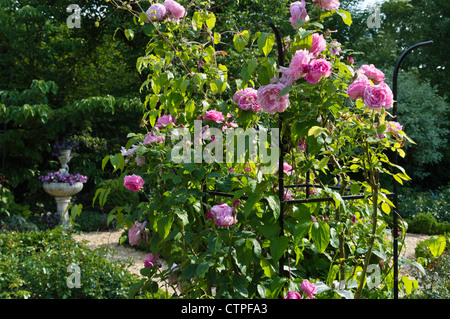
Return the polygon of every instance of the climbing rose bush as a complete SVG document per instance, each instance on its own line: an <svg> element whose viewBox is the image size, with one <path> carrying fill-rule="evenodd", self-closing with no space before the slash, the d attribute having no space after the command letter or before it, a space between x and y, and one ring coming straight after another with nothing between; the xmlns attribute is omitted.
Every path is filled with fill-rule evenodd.
<svg viewBox="0 0 450 319"><path fill-rule="evenodd" d="M146 266L141 272L145 278L137 289L153 293L163 284L173 285L174 297L191 298L391 298L393 289L392 270L392 247L387 235L391 232L389 219L395 208L388 190L380 184L383 175L394 178L399 183L410 179L404 169L389 160L392 151L405 156L402 147L406 141L412 142L389 111L393 103L392 91L384 81L384 73L371 64L359 65L333 37L334 33L323 30L323 20L334 15L340 16L342 25L351 25L350 13L340 9L337 0L305 0L293 2L287 7L284 25L289 33L278 36L274 25L264 22L238 28L234 23L224 24L224 16L216 17L215 4L208 1L184 3L168 0L162 3L166 11L155 1L147 4L115 0L111 3L132 13L137 29L150 38L136 64L138 72L147 79L141 88L147 109L142 119L142 132L130 132L121 152L104 157L102 167L121 173L127 190L140 193L141 202L137 208L126 205L112 210L107 218L129 229L128 238L149 250ZM374 288L371 269L380 276L380 284ZM167 262L167 270L156 267L159 257Z"/></svg>

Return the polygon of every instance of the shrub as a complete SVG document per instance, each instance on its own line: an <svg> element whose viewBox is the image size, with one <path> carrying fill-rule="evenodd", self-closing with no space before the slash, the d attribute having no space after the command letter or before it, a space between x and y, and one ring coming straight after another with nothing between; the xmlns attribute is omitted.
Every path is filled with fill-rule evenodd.
<svg viewBox="0 0 450 319"><path fill-rule="evenodd" d="M410 223L409 226L409 231L413 233L429 234L433 234L436 230L437 222L433 215L430 213L423 213L416 215Z"/></svg>
<svg viewBox="0 0 450 319"><path fill-rule="evenodd" d="M450 185L433 190L423 191L419 191L413 188L403 187L400 189L399 200L399 212L403 218L413 219L417 215L421 213L432 213L437 222L450 222L450 203L448 199L450 195Z"/></svg>
<svg viewBox="0 0 450 319"><path fill-rule="evenodd" d="M138 281L138 277L124 270L124 264L119 262L111 263L107 262L101 250L91 250L77 242L68 236L64 229L58 227L54 229L40 232L29 232L23 233L13 232L0 234L0 298L14 298L57 299L76 298L115 299L127 298L132 285ZM69 277L72 273L67 267L73 263L80 267L80 288L68 288Z"/></svg>
<svg viewBox="0 0 450 319"><path fill-rule="evenodd" d="M96 231L104 231L109 228L106 222L106 214L95 211L82 210L80 215L76 217L74 230L89 232Z"/></svg>

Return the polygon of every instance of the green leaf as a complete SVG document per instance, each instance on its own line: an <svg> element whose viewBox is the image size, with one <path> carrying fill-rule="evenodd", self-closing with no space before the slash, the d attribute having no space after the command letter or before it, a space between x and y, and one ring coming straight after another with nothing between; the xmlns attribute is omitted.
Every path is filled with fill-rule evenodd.
<svg viewBox="0 0 450 319"><path fill-rule="evenodd" d="M235 34L233 41L235 49L239 52L242 52L245 48L249 41L249 32L246 30L245 30L240 33Z"/></svg>
<svg viewBox="0 0 450 319"><path fill-rule="evenodd" d="M328 131L324 128L319 126L312 126L308 131L308 136L310 136L314 135L314 137L316 137L322 133Z"/></svg>
<svg viewBox="0 0 450 319"><path fill-rule="evenodd" d="M206 22L207 27L211 30L213 29L216 23L216 18L214 14L215 13L210 13L209 12L208 17L205 22Z"/></svg>
<svg viewBox="0 0 450 319"><path fill-rule="evenodd" d="M314 222L311 229L310 234L313 241L314 245L319 252L319 253L323 253L326 249L329 243L330 239L330 228L327 222Z"/></svg>
<svg viewBox="0 0 450 319"><path fill-rule="evenodd" d="M128 40L132 40L134 37L134 31L131 29L125 29L124 34L125 32L125 35Z"/></svg>
<svg viewBox="0 0 450 319"><path fill-rule="evenodd" d="M282 237L272 239L270 245L270 249L271 255L274 261L276 262L279 260L286 250L288 245L288 238L284 236Z"/></svg>
<svg viewBox="0 0 450 319"><path fill-rule="evenodd" d="M113 172L117 170L118 169L123 170L125 166L125 162L124 158L121 154L117 154L109 157L110 161L114 169Z"/></svg>
<svg viewBox="0 0 450 319"><path fill-rule="evenodd" d="M270 33L261 33L259 37L258 36L257 44L261 52L266 56L272 51L273 46L275 42L275 39L274 34Z"/></svg>
<svg viewBox="0 0 450 319"><path fill-rule="evenodd" d="M189 223L189 221L187 212L184 210L176 208L175 211L176 215L180 218L184 225L190 224Z"/></svg>
<svg viewBox="0 0 450 319"><path fill-rule="evenodd" d="M196 275L200 277L204 276L207 271L215 264L214 260L204 259L202 259L199 263L196 270Z"/></svg>
<svg viewBox="0 0 450 319"><path fill-rule="evenodd" d="M105 167L109 160L109 155L108 155L104 157L102 161L102 169L103 171Z"/></svg>
<svg viewBox="0 0 450 319"><path fill-rule="evenodd" d="M267 277L272 278L272 276L276 273L274 268L266 259L262 258L261 257L260 264L261 268L262 268L264 273Z"/></svg>
<svg viewBox="0 0 450 319"><path fill-rule="evenodd" d="M270 195L266 195L265 198L273 212L274 219L278 219L280 215L280 204L279 197L273 194L268 194Z"/></svg>
<svg viewBox="0 0 450 319"><path fill-rule="evenodd" d="M291 86L285 86L279 93L277 98L279 99L290 92L291 90L292 92L293 87Z"/></svg>
<svg viewBox="0 0 450 319"><path fill-rule="evenodd" d="M163 240L167 237L169 233L174 219L173 215L166 215L159 217L159 218L157 222L157 231L161 239Z"/></svg>
<svg viewBox="0 0 450 319"><path fill-rule="evenodd" d="M341 16L343 21L346 25L351 26L352 22L351 14L347 11L343 10L339 10L335 12Z"/></svg>
<svg viewBox="0 0 450 319"><path fill-rule="evenodd" d="M438 236L440 237L434 236L432 237L431 237L425 242L427 243L431 253L434 257L437 257L441 255L445 249L446 243L445 237L443 236Z"/></svg>

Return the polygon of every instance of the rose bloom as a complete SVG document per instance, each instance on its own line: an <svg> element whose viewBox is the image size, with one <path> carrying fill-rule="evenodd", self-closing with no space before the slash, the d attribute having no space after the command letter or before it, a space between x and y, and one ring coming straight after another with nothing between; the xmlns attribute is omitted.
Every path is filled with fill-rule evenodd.
<svg viewBox="0 0 450 319"><path fill-rule="evenodd" d="M125 176L124 181L124 186L129 190L136 192L142 189L143 188L143 184L145 183L141 176L139 176L134 174L132 175Z"/></svg>
<svg viewBox="0 0 450 319"><path fill-rule="evenodd" d="M204 119L213 121L217 123L222 123L225 119L224 115L219 111L215 110L210 110L212 111L207 111L205 117L204 115Z"/></svg>
<svg viewBox="0 0 450 319"><path fill-rule="evenodd" d="M136 156L134 161L135 161L136 164L140 167L142 167L145 163L146 157L144 156Z"/></svg>
<svg viewBox="0 0 450 319"><path fill-rule="evenodd" d="M312 45L310 50L310 54L314 57L317 57L318 54L326 49L327 45L326 41L323 36L322 34L314 33L312 36Z"/></svg>
<svg viewBox="0 0 450 319"><path fill-rule="evenodd" d="M384 82L385 76L383 72L378 69L372 64L368 65L363 65L359 68L358 72L362 73L363 74L368 78L372 80L374 84L379 84L383 82Z"/></svg>
<svg viewBox="0 0 450 319"><path fill-rule="evenodd" d="M153 132L149 132L144 139L143 144L164 143L165 137L164 135L158 135Z"/></svg>
<svg viewBox="0 0 450 319"><path fill-rule="evenodd" d="M233 97L233 101L237 103L239 108L246 111L250 110L256 112L260 110L260 106L257 102L257 90L256 90L252 88L245 88L244 90L240 90L235 93Z"/></svg>
<svg viewBox="0 0 450 319"><path fill-rule="evenodd" d="M306 10L306 4L305 0L300 1L297 1L290 4L290 12L291 16L289 20L291 23L292 27L297 29L298 28L296 24L296 23L299 19L303 21L308 21L309 17Z"/></svg>
<svg viewBox="0 0 450 319"><path fill-rule="evenodd" d="M166 9L168 16L169 19L172 20L177 21L181 18L182 18L186 15L186 11L184 7L177 2L172 0L166 0L163 5Z"/></svg>
<svg viewBox="0 0 450 319"><path fill-rule="evenodd" d="M211 210L210 214L212 214L214 222L217 226L223 227L227 227L237 223L237 219L236 218L233 214L233 208L226 204L219 204L221 205L216 205L211 208Z"/></svg>
<svg viewBox="0 0 450 319"><path fill-rule="evenodd" d="M332 64L328 61L324 59L322 59L312 60L310 72L305 76L305 79L310 83L314 84L319 82L322 77L327 77L331 76Z"/></svg>
<svg viewBox="0 0 450 319"><path fill-rule="evenodd" d="M384 83L380 83L382 84L368 86L365 90L363 96L364 104L370 109L376 109L381 110L381 108L389 109L393 104L393 94L389 86Z"/></svg>
<svg viewBox="0 0 450 319"><path fill-rule="evenodd" d="M311 283L307 280L304 280L301 285L301 290L306 293L308 294L307 300L308 299L313 299L315 294L317 294L316 287Z"/></svg>
<svg viewBox="0 0 450 319"><path fill-rule="evenodd" d="M284 191L284 192L283 196L284 200L291 200L295 199L293 197L293 193L291 189L286 188Z"/></svg>
<svg viewBox="0 0 450 319"><path fill-rule="evenodd" d="M359 77L351 84L350 84L347 90L348 97L355 100L362 97L366 88L372 85L370 81L366 76L363 75Z"/></svg>
<svg viewBox="0 0 450 319"><path fill-rule="evenodd" d="M155 128L161 129L166 126L172 123L175 123L176 121L176 120L173 116L169 115L164 115L160 117L159 117L155 126Z"/></svg>
<svg viewBox="0 0 450 319"><path fill-rule="evenodd" d="M162 21L166 13L166 8L163 4L155 3L156 4L152 4L148 10L146 12L147 17L152 21Z"/></svg>
<svg viewBox="0 0 450 319"><path fill-rule="evenodd" d="M281 77L279 79L276 75L275 77L271 79L271 83L277 83L281 84L285 86L289 86L294 84L296 80L292 75L290 68L280 66L278 70L275 72L280 73L281 73Z"/></svg>
<svg viewBox="0 0 450 319"><path fill-rule="evenodd" d="M387 121L387 127L386 131L391 133L394 134L398 134L398 131L404 130L401 124L397 122L393 121Z"/></svg>
<svg viewBox="0 0 450 319"><path fill-rule="evenodd" d="M290 104L289 98L289 94L286 94L278 100L278 95L284 87L282 84L276 84L269 84L265 86L261 86L258 90L257 95L257 100L263 112L271 114L274 114L278 112L283 112Z"/></svg>
<svg viewBox="0 0 450 319"><path fill-rule="evenodd" d="M331 55L333 56L340 55L340 53L342 50L340 46L342 44L336 41L332 41L330 44L332 45L329 50Z"/></svg>
<svg viewBox="0 0 450 319"><path fill-rule="evenodd" d="M144 267L152 267L152 268L156 266L160 267L161 265L156 264L157 261L160 255L158 252L156 255L154 255L151 253L149 253L145 261L144 262Z"/></svg>
<svg viewBox="0 0 450 319"><path fill-rule="evenodd" d="M130 245L134 246L135 245L139 246L142 241L146 242L147 244L148 240L148 236L146 232L145 231L145 226L147 222L145 221L141 224L137 221L135 221L135 223L132 227L128 232L128 237Z"/></svg>
<svg viewBox="0 0 450 319"><path fill-rule="evenodd" d="M300 293L299 293L295 291L292 291L288 292L285 298L286 299L302 299Z"/></svg>
<svg viewBox="0 0 450 319"><path fill-rule="evenodd" d="M305 50L297 50L292 59L289 66L290 76L294 81L302 77L309 71L310 67L309 65L310 61L310 53L308 50L304 49Z"/></svg>
<svg viewBox="0 0 450 319"><path fill-rule="evenodd" d="M326 10L330 11L332 10L336 10L339 8L340 4L339 0L312 0L314 4L321 8L322 10Z"/></svg>

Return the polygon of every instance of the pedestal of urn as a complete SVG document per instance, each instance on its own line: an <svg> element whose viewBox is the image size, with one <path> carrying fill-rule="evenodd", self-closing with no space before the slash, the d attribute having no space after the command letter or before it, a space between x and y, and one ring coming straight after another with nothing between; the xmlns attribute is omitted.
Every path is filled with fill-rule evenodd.
<svg viewBox="0 0 450 319"><path fill-rule="evenodd" d="M55 197L55 199L57 206L57 213L59 217L60 221L64 226L68 225L69 218L69 214L67 210L71 200L71 197L81 191L83 187L83 183L79 182L72 183L74 184L66 183L44 183L43 185L44 191L51 195Z"/></svg>

